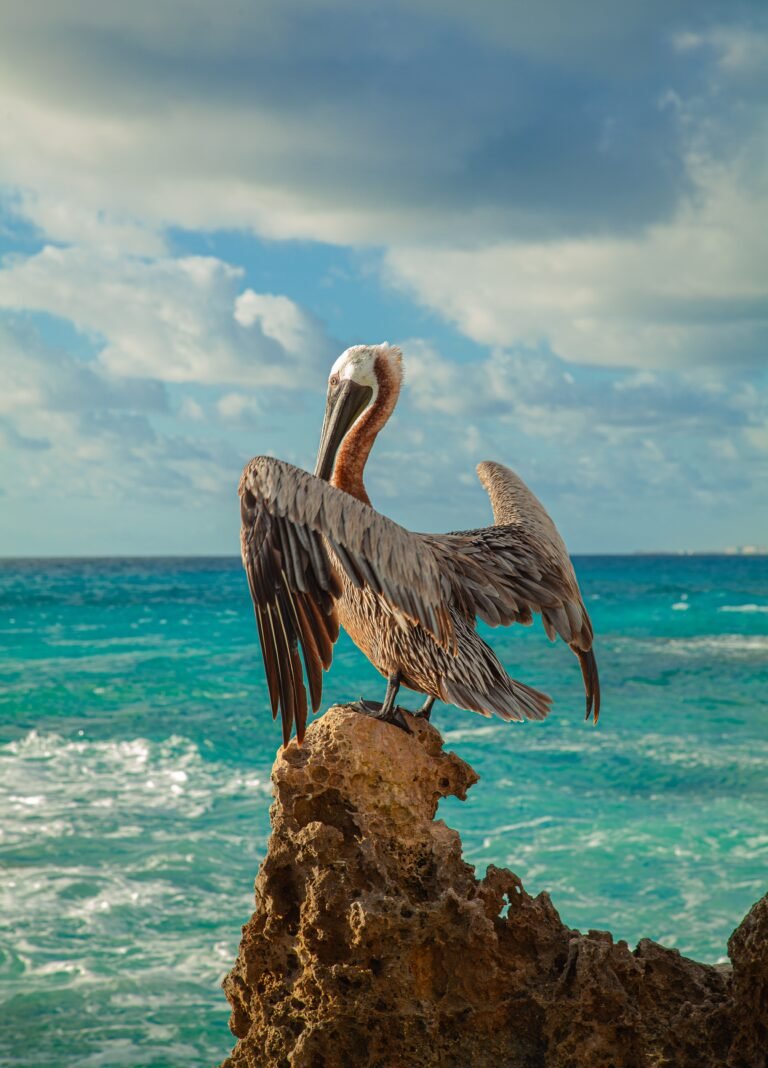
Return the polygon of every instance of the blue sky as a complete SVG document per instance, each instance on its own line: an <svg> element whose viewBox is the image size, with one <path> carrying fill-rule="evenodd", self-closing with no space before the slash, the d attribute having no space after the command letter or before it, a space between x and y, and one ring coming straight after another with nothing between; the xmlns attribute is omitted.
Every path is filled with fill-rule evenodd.
<svg viewBox="0 0 768 1068"><path fill-rule="evenodd" d="M370 495L380 509L415 529L465 528L488 521L489 511L472 469L483 458L513 466L544 500L574 552L717 548L768 542L768 23L763 3L647 2L643 4L429 0L362 5L346 0L286 0L280 4L159 0L129 4L13 0L4 9L0 58L0 555L237 553L237 476L249 456L266 451L308 467L314 460L329 365L347 344L390 340L406 353L406 387L394 421L382 434L370 463Z"/></svg>

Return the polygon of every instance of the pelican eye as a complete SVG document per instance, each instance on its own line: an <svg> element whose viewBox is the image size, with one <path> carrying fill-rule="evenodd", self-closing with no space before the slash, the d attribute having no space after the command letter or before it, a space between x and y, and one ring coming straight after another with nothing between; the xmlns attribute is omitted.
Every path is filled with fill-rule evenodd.
<svg viewBox="0 0 768 1068"><path fill-rule="evenodd" d="M332 374L329 379L329 385L334 388L338 385L340 380L338 374Z"/></svg>

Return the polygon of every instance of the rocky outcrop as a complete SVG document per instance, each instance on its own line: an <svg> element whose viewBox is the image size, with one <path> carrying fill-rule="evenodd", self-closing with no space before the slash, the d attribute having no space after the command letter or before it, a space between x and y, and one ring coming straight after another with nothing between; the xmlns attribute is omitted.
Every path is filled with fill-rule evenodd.
<svg viewBox="0 0 768 1068"><path fill-rule="evenodd" d="M634 951L604 931L577 932L564 926L546 892L532 899L512 872L491 867L482 881L462 859L459 835L434 817L441 796L463 797L478 777L457 755L443 750L440 734L424 721L412 720L413 736L343 708L334 708L311 726L301 749L293 742L281 751L273 769L275 792L270 843L256 883L256 911L244 929L238 960L223 985L232 1007L231 1027L238 1041L224 1068L485 1068L507 1066L526 1068L644 1068L648 1066L766 1068L768 1045L768 897L756 905L729 941L732 968L699 964L646 939Z"/></svg>

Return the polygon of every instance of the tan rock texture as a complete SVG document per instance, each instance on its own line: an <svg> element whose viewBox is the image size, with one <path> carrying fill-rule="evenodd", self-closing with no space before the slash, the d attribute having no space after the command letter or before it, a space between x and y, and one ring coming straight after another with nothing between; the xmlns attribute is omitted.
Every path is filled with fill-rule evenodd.
<svg viewBox="0 0 768 1068"><path fill-rule="evenodd" d="M413 735L337 706L312 725L301 748L293 742L280 752L273 771L272 837L256 883L256 911L244 929L237 962L223 985L232 1007L230 1027L239 1040L223 1068L578 1068L673 1068L765 1068L768 1063L768 896L757 903L729 941L732 968L702 965L646 939L634 951L602 930L581 934L563 925L546 892L533 899L513 873L491 867L482 881L462 859L459 835L434 817L441 796L463 797L478 777L467 763L443 749L441 735L425 721L411 720Z"/></svg>

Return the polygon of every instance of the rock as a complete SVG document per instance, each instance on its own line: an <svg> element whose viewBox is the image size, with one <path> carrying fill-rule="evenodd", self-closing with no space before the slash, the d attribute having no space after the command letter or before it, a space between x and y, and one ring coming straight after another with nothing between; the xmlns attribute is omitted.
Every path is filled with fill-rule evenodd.
<svg viewBox="0 0 768 1068"><path fill-rule="evenodd" d="M738 1068L755 1065L764 1068L768 1063L768 894L755 904L729 940L728 950L733 966L732 986L734 1002L738 1008L733 1017L734 1039L727 1064Z"/></svg>
<svg viewBox="0 0 768 1068"><path fill-rule="evenodd" d="M244 929L238 958L224 985L232 1010L230 1026L238 1041L224 1068L580 1068L644 1068L648 1066L766 1068L768 897L756 905L729 942L734 969L699 964L646 939L634 951L602 930L583 934L565 927L546 893L531 898L513 873L491 867L482 881L462 859L459 835L434 817L441 796L464 797L478 776L459 756L443 750L440 734L429 723L411 718L412 736L339 706L311 725L301 749L293 742L281 750L273 770L272 837L256 883L256 911Z"/></svg>

